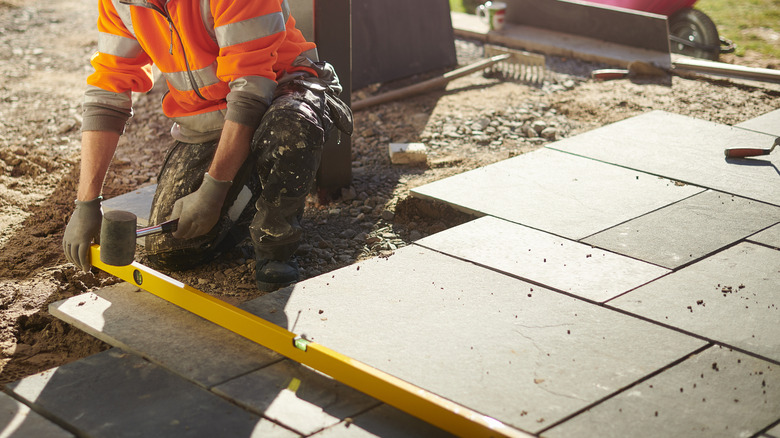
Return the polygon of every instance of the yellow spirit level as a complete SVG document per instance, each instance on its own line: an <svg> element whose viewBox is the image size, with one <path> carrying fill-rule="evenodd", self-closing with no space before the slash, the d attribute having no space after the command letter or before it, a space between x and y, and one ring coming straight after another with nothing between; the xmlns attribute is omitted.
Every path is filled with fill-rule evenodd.
<svg viewBox="0 0 780 438"><path fill-rule="evenodd" d="M531 435L510 427L497 420L474 411L321 345L308 341L285 329L136 262L126 266L111 266L100 261L100 245L91 245L91 259L94 266L205 319L302 364L306 365L364 393L456 435L472 437L533 437Z"/></svg>

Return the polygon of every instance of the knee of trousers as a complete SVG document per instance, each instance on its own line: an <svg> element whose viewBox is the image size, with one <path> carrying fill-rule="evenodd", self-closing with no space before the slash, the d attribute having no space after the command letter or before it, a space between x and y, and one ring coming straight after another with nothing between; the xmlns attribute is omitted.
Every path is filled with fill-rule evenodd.
<svg viewBox="0 0 780 438"><path fill-rule="evenodd" d="M252 142L254 154L257 158L257 168L262 188L261 196L270 204L278 205L282 197L297 197L306 195L312 190L321 159L324 140L324 133L321 126L309 116L281 105L272 108L265 116Z"/></svg>
<svg viewBox="0 0 780 438"><path fill-rule="evenodd" d="M253 143L272 144L277 140L287 141L297 136L310 148L319 148L325 141L325 134L330 130L331 124L328 112L326 96L324 91L313 91L306 87L302 82L292 81L280 85L277 89L272 102L265 114L257 131Z"/></svg>
<svg viewBox="0 0 780 438"><path fill-rule="evenodd" d="M280 154L288 150L305 149L312 150L321 149L325 141L325 130L316 112L305 102L295 100L291 98L280 98L275 101L264 115L260 125L256 131L252 143L253 149L257 152L263 154L270 152ZM279 151L280 147L286 148Z"/></svg>

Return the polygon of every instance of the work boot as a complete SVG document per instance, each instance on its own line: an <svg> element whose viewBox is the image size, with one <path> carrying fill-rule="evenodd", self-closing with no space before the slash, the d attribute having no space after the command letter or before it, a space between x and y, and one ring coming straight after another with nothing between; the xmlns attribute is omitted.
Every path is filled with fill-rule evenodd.
<svg viewBox="0 0 780 438"><path fill-rule="evenodd" d="M256 202L257 211L249 228L255 252L257 286L260 291L270 292L289 285L298 281L299 277L298 265L294 258L294 254L300 242L303 232L299 222L298 215L302 213L305 200L305 196L288 198L282 196L277 205L266 202L261 196Z"/></svg>
<svg viewBox="0 0 780 438"><path fill-rule="evenodd" d="M299 277L298 264L293 258L286 261L263 259L256 260L256 274L255 272L257 286L260 291L267 292L272 292L276 290L290 285L298 281Z"/></svg>
<svg viewBox="0 0 780 438"><path fill-rule="evenodd" d="M294 257L302 233L299 227L288 236L277 238L262 234L261 230L250 228L250 232L254 244L256 265L255 271L257 286L260 291L270 292L297 282L299 278L298 264Z"/></svg>

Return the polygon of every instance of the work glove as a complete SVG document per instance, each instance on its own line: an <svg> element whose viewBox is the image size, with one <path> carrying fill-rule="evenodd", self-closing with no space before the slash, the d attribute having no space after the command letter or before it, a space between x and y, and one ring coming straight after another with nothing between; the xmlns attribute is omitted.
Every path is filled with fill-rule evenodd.
<svg viewBox="0 0 780 438"><path fill-rule="evenodd" d="M206 234L216 225L219 220L224 202L232 181L218 181L206 173L198 190L177 200L174 205L171 219L179 219L177 230L173 234L174 238L187 239L196 237Z"/></svg>
<svg viewBox="0 0 780 438"><path fill-rule="evenodd" d="M90 253L90 248L92 241L98 238L102 219L101 206L102 196L89 201L75 201L76 207L66 227L63 239L63 250L67 260L86 272L90 270L91 266Z"/></svg>

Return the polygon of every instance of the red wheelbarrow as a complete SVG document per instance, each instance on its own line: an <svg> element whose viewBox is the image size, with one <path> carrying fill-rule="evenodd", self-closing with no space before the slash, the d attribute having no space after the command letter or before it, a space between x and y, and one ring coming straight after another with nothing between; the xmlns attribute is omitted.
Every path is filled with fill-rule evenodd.
<svg viewBox="0 0 780 438"><path fill-rule="evenodd" d="M669 34L672 52L695 57L713 60L717 60L720 53L729 53L734 51L734 44L720 37L714 23L707 15L693 7L697 0L585 0L583 1L668 16Z"/></svg>

